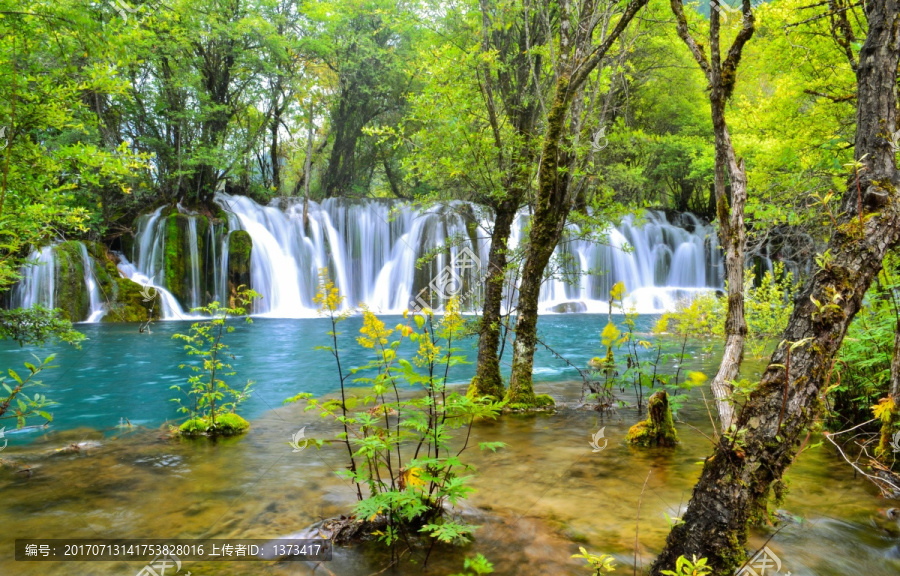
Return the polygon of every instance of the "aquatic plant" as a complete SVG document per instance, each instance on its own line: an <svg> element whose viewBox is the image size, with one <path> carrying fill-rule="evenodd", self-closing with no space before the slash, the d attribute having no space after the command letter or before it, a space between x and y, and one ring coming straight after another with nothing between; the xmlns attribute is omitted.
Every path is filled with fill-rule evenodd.
<svg viewBox="0 0 900 576"><path fill-rule="evenodd" d="M469 397L447 387L450 367L466 362L455 346L464 330L464 323L456 299L450 301L442 318L437 320L431 310L403 314L406 322L389 329L371 310L363 308L363 324L356 342L371 353L371 361L346 372L342 364L336 326L347 316L339 312L343 298L323 270L316 302L332 321L331 346L318 347L332 354L336 363L341 392L340 399L318 399L307 393L300 393L284 402L304 401L307 409L339 422L343 428L336 438L348 448L349 466L341 474L355 483L358 501L354 509L356 519L367 524L368 531L395 551L394 545L401 540L411 548L413 536L420 535L430 542L428 550L437 542L458 543L467 541L476 527L458 522L447 514L447 505L456 505L473 490L467 484L472 467L459 458L469 446L472 427L477 419L496 418L504 404L487 397ZM349 395L345 381L353 375L353 382L366 386L361 394ZM505 444L499 442L479 443L482 450L496 450ZM401 352L411 353L411 361L401 357ZM462 438L455 438L455 430L465 431ZM405 386L412 390L413 395L400 390ZM363 486L369 495L363 497Z"/></svg>
<svg viewBox="0 0 900 576"><path fill-rule="evenodd" d="M229 317L245 315L247 305L260 295L242 285L237 291L236 307L225 307L216 302L191 310L208 315L210 319L192 323L189 334L175 333L172 338L185 341L184 348L188 356L197 357L200 363L180 364L179 368L188 368L193 374L188 379L189 388L185 389L180 384L170 387L182 392L187 400L187 404L180 398L171 399L179 405L178 411L189 415L188 420L177 429L178 433L186 436L201 434L212 436L238 434L249 428L249 423L235 413L237 406L249 396L253 382L249 380L242 390L234 389L221 378L235 374L231 364L223 361L229 347L223 341L223 337L235 329L226 323ZM248 315L246 323L253 322Z"/></svg>
<svg viewBox="0 0 900 576"><path fill-rule="evenodd" d="M580 553L572 555L572 558L581 558L585 560L592 572L592 576L604 576L616 570L613 565L614 560L612 556L605 554L598 555L590 553L583 547L579 547Z"/></svg>

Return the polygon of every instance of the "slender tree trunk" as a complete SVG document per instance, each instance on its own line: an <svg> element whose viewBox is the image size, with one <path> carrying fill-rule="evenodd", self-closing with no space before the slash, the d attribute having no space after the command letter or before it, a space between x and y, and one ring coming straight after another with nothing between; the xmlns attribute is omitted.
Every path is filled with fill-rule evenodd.
<svg viewBox="0 0 900 576"><path fill-rule="evenodd" d="M855 157L866 166L861 173L863 224L859 222L855 177L849 184L840 209L842 214L828 246L833 258L813 276L797 301L784 336L785 341L776 349L756 391L751 394L736 420L737 428L746 431L740 444L734 441L734 435L722 435L713 455L707 459L682 523L671 530L664 549L650 571L655 576L666 569L673 570L679 555L707 557L715 575L730 575L741 565L750 522L765 509L772 486L780 482L817 414L819 396L848 327L860 307L865 293L881 268L886 252L900 244L900 196L897 189L900 179L889 140L883 135L895 132L897 125L897 70L900 57L900 4L895 0L870 0L866 5L870 33L861 50L857 72L858 100ZM790 363L785 362L790 347Z"/></svg>
<svg viewBox="0 0 900 576"><path fill-rule="evenodd" d="M304 164L304 175L303 180L304 188L303 221L304 230L307 230L309 225L308 216L308 206L310 198L310 187L313 149L313 117L315 108L311 102L308 123L308 134L306 156Z"/></svg>
<svg viewBox="0 0 900 576"><path fill-rule="evenodd" d="M718 371L711 384L723 430L727 430L733 422L733 407L729 399L732 393L732 382L737 379L743 358L743 349L747 328L744 312L744 299L743 294L746 232L744 224L744 210L747 198L747 180L743 162L737 162L724 116L724 98L718 93L712 106L716 153L716 175L717 217L719 225L720 244L724 247L728 304L725 326L726 342ZM724 180L726 167L731 185L730 207Z"/></svg>
<svg viewBox="0 0 900 576"><path fill-rule="evenodd" d="M270 129L271 136L270 153L270 160L272 167L272 184L275 194L281 194L281 174L279 162L279 145L278 130L281 123L281 117L282 111L276 104L274 115Z"/></svg>
<svg viewBox="0 0 900 576"><path fill-rule="evenodd" d="M510 198L500 203L496 209L487 268L484 272L485 278L485 291L483 311L480 325L476 373L471 384L471 391L478 396L489 395L499 399L503 397L505 392L500 370L500 361L499 354L501 330L501 310L508 258L507 251L512 225L518 208L520 195L516 194L514 198Z"/></svg>

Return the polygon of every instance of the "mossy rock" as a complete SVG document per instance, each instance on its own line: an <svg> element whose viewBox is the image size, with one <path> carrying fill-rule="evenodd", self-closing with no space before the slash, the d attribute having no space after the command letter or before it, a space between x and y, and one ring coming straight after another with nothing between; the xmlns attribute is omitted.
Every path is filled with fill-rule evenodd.
<svg viewBox="0 0 900 576"><path fill-rule="evenodd" d="M667 447L674 447L679 443L675 429L667 394L663 389L652 394L648 402L648 419L632 426L627 433L626 440L629 444L646 447L654 446Z"/></svg>
<svg viewBox="0 0 900 576"><path fill-rule="evenodd" d="M82 321L88 317L90 309L90 298L85 285L85 274L81 243L74 241L67 241L59 244L54 248L56 264L54 293L54 306L62 311L62 317L73 322Z"/></svg>
<svg viewBox="0 0 900 576"><path fill-rule="evenodd" d="M205 435L208 428L206 420L199 418L195 418L185 421L178 429L180 434L186 436Z"/></svg>
<svg viewBox="0 0 900 576"><path fill-rule="evenodd" d="M206 418L196 418L190 419L183 423L178 429L179 434L186 437L194 437L203 435L211 437L224 436L232 436L244 433L250 428L250 423L239 415L234 413L225 413L216 415L216 424L214 428L211 424L210 419Z"/></svg>
<svg viewBox="0 0 900 576"><path fill-rule="evenodd" d="M149 319L158 320L160 316L159 294L154 299L146 300L147 294L144 287L129 279L121 277L113 255L108 251L105 245L95 242L85 242L90 257L94 259L94 270L96 278L107 312L100 321L105 322L145 322Z"/></svg>
<svg viewBox="0 0 900 576"><path fill-rule="evenodd" d="M229 291L233 293L240 285L250 287L250 277L252 245L252 239L248 232L241 230L236 230L231 232L228 240L228 269Z"/></svg>
<svg viewBox="0 0 900 576"><path fill-rule="evenodd" d="M158 320L160 316L159 293L155 294L148 302L147 297L151 292L146 291L144 287L127 278L117 277L114 282L114 298L109 301L107 314L103 317L102 322L145 322L149 319Z"/></svg>
<svg viewBox="0 0 900 576"><path fill-rule="evenodd" d="M190 298L186 293L187 276L190 272L187 268L185 254L188 241L187 237L188 223L189 218L185 215L174 211L166 217L164 260L164 285L171 293L183 303Z"/></svg>

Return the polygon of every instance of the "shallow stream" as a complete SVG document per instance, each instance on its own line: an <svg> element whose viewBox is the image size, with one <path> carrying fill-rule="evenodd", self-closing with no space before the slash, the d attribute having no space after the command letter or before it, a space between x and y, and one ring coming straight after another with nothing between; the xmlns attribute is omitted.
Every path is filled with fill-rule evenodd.
<svg viewBox="0 0 900 576"><path fill-rule="evenodd" d="M322 394L333 392L333 370L327 356L311 350L328 326L320 320L261 320L238 328L231 341L238 377L257 380L256 391L244 410L253 424L246 436L214 442L169 440L161 424L178 418L169 387L186 378L176 365L185 359L170 334L188 329L186 323L158 323L149 337L128 325L84 326L89 338L80 351L60 349L58 368L44 373L45 394L60 402L50 429L12 434L2 457L17 464L0 470L0 575L132 575L142 567L134 562L29 563L12 561L15 538L274 538L295 533L318 520L348 512L354 492L334 474L345 464L341 445L295 453L287 443L302 425L308 437L326 437L334 432L318 418L296 406L280 407L283 399L302 390ZM590 410L565 408L551 414L509 415L474 426L473 442L503 440L508 446L494 454L471 448L462 455L478 469L471 483L477 490L457 512L481 527L468 547L436 549L424 569L419 557L381 573L445 575L461 571L463 558L480 551L496 564L496 575L584 575L590 572L572 556L581 547L616 555L620 573L632 573L637 513L640 506L638 562L646 567L661 547L669 528L665 514L677 518L688 501L703 458L710 452L708 416L699 396L680 409L678 426L682 444L676 449L634 449L623 444L628 427L644 417L631 407L606 416ZM884 576L900 574L900 527L882 521L876 510L900 504L884 500L825 445L803 453L789 472L790 492L782 510L794 519L766 544L783 564L779 574L833 576L851 574ZM542 337L573 362L582 366L599 351L599 334L606 317L575 315L541 317ZM582 388L576 372L543 350L537 357L538 390L574 404ZM313 573L307 563L192 562L184 568L194 575L293 575ZM376 546L336 549L334 560L314 572L353 576L379 573L390 561ZM342 328L348 340L348 364L361 363L363 356L349 339L355 337L360 319L350 319ZM30 351L6 346L0 353L3 367L20 365ZM695 352L689 367L711 373L717 359ZM602 426L607 448L594 453L588 442ZM750 545L761 547L773 531L761 531L754 534ZM462 382L472 373L469 365L450 378ZM128 418L136 429L116 429L120 418ZM57 450L82 441L77 453ZM748 377L758 365L746 364Z"/></svg>

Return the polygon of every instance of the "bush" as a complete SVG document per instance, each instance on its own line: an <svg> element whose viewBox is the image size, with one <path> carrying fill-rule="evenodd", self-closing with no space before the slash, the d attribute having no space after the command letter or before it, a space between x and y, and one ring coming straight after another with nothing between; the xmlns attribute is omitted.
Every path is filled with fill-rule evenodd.
<svg viewBox="0 0 900 576"><path fill-rule="evenodd" d="M189 356L199 357L199 364L180 364L180 368L186 367L194 373L188 380L189 387L186 391L179 384L171 387L184 393L187 400L186 405L180 397L172 400L179 404L179 411L188 415L188 420L177 429L178 433L186 435L233 435L248 430L249 423L235 413L237 406L249 397L252 381L248 381L242 390L233 389L221 377L235 375L231 364L221 361L227 354L228 347L223 341L224 336L235 329L227 324L228 317L247 314L244 306L260 295L241 286L236 300L239 305L233 308L223 307L217 302L191 310L209 315L211 319L192 324L189 334L174 334L173 338L182 340L186 343L184 348ZM249 324L252 320L247 316L246 320Z"/></svg>
<svg viewBox="0 0 900 576"><path fill-rule="evenodd" d="M331 320L330 345L319 348L330 353L335 359L341 395L337 400L317 400L308 393L300 393L285 402L305 401L307 410L313 410L340 423L343 430L336 438L347 447L349 467L341 473L355 484L358 501L354 510L356 518L368 524L372 533L390 547L400 540L409 543L416 534L449 544L467 541L476 527L459 523L447 516L445 504L456 505L472 490L466 485L471 468L458 458L468 447L471 427L478 418L496 418L503 404L488 398L471 398L447 388L446 379L450 367L465 362L455 346L464 328L457 300L451 300L442 319L437 321L430 309L418 314L403 314L406 322L390 329L369 310L364 309L364 322L356 342L373 355L368 363L347 372L342 365L336 325L347 317L339 312L343 299L323 269L316 301ZM354 382L368 386L364 396L347 396L346 380L355 374ZM400 386L409 385L418 394L408 399L401 399ZM452 450L453 430L466 430L464 437ZM406 345L411 345L412 360L402 359L399 353ZM497 450L503 443L480 443L480 449Z"/></svg>

